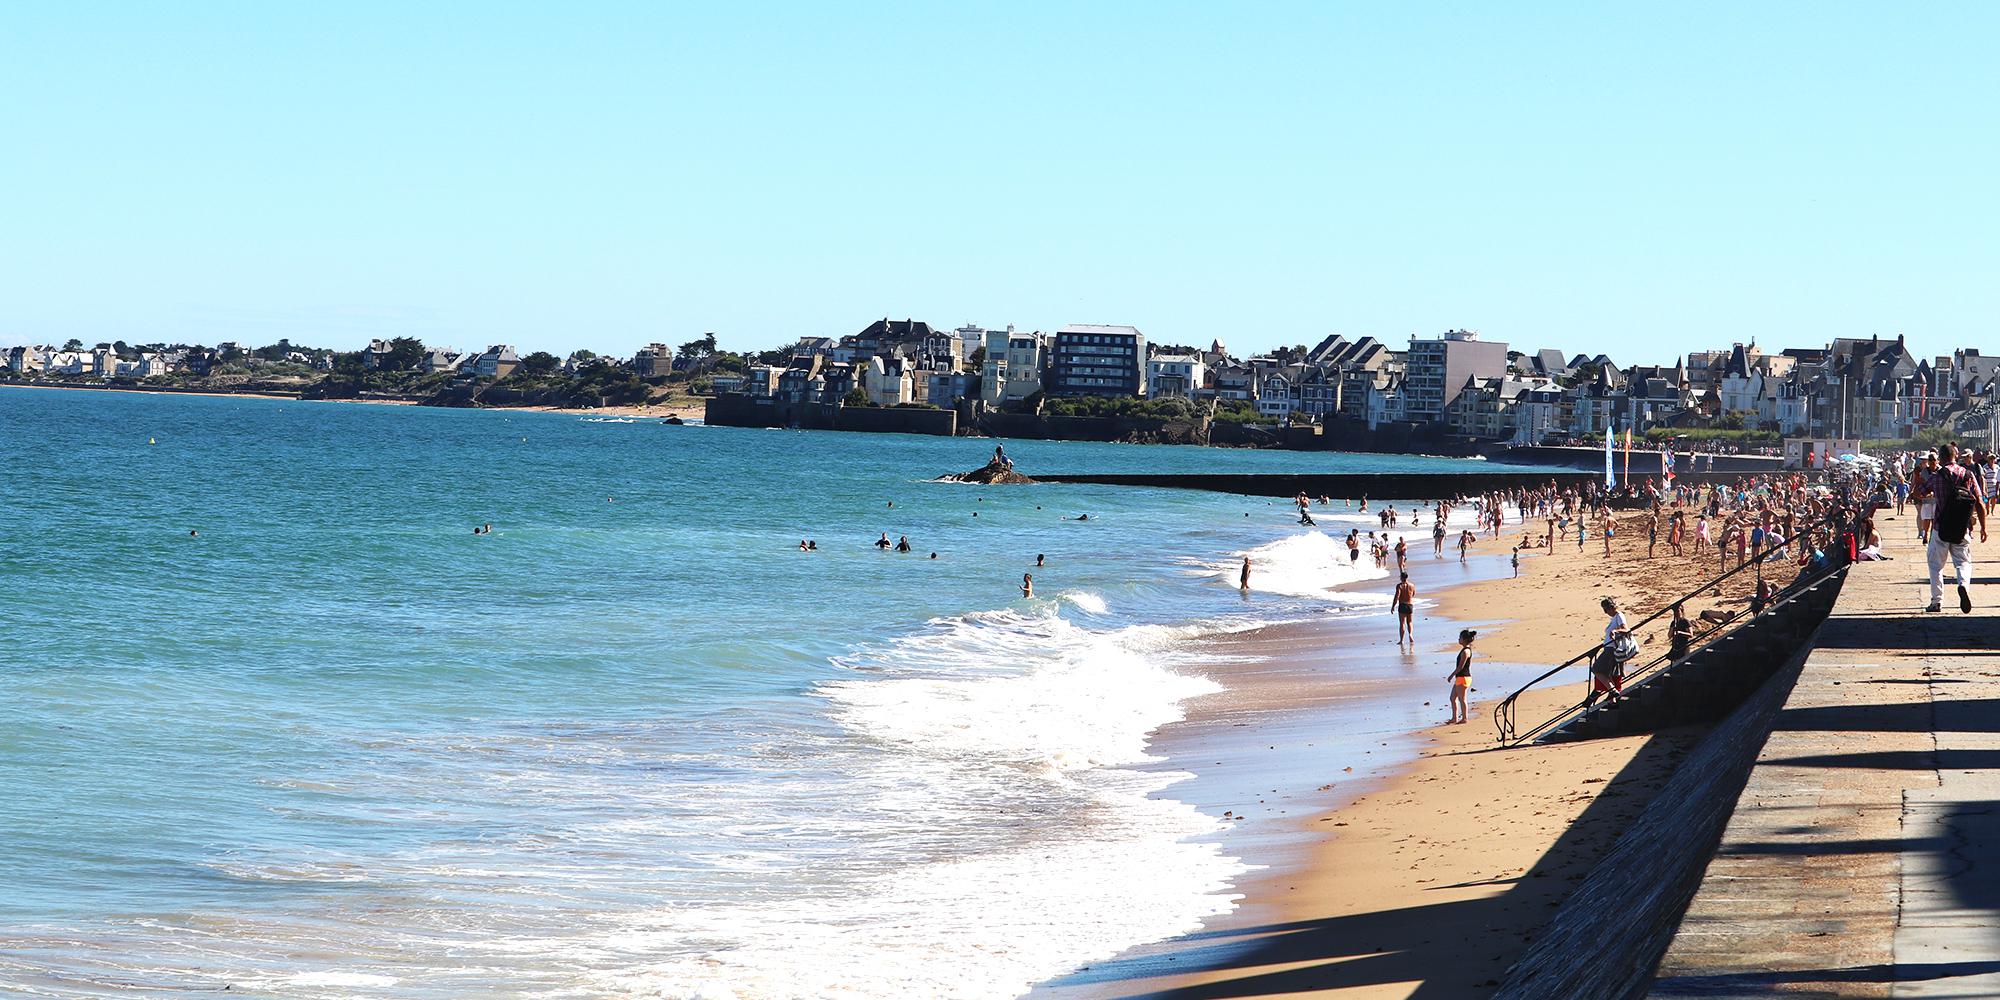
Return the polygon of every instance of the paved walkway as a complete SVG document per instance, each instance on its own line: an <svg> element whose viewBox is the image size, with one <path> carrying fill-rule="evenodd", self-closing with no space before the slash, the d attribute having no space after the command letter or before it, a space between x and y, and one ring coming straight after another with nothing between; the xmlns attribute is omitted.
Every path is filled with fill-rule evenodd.
<svg viewBox="0 0 2000 1000"><path fill-rule="evenodd" d="M1925 614L1926 572L1912 517L1879 522L1894 560L1855 565L1732 815L1721 844L1660 968L1653 997L2000 997L2000 607L1976 607L1971 615L1960 614L1948 583L1945 614ZM1974 602L2000 605L2000 580L1994 567L1975 565ZM2000 537L1994 546L1975 546L1975 558L2000 559Z"/></svg>

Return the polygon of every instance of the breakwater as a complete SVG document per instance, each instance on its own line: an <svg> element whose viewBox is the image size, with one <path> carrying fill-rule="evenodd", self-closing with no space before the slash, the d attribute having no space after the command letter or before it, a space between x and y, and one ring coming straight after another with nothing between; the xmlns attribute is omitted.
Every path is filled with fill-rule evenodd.
<svg viewBox="0 0 2000 1000"><path fill-rule="evenodd" d="M1037 481L1122 486L1192 489L1252 496L1291 497L1303 492L1309 496L1354 499L1368 497L1429 500L1507 490L1544 487L1552 483L1575 488L1602 479L1599 473L1553 469L1545 471L1513 470L1435 474L1425 473L1289 474L1031 474ZM1739 479L1740 473L1701 473L1676 478L1681 484L1701 484Z"/></svg>

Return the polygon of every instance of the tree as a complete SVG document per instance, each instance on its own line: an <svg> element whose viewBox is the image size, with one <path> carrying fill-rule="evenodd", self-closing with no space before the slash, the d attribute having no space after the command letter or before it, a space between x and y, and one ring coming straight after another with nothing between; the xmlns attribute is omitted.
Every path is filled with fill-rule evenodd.
<svg viewBox="0 0 2000 1000"><path fill-rule="evenodd" d="M524 375L545 375L555 372L560 365L560 360L548 352L538 351L522 357L517 373Z"/></svg>
<svg viewBox="0 0 2000 1000"><path fill-rule="evenodd" d="M700 338L680 345L677 352L678 364L674 367L691 375L704 371L709 365L717 350L716 336L711 331Z"/></svg>
<svg viewBox="0 0 2000 1000"><path fill-rule="evenodd" d="M570 358L576 365L581 366L588 362L597 358L598 356L595 352L587 349L580 349L571 353Z"/></svg>
<svg viewBox="0 0 2000 1000"><path fill-rule="evenodd" d="M850 406L865 406L869 404L869 399L865 390L857 386L848 392L843 400L844 404Z"/></svg>
<svg viewBox="0 0 2000 1000"><path fill-rule="evenodd" d="M424 344L416 337L397 337L389 341L389 350L380 361L382 369L394 371L408 371L417 369L422 366L427 353Z"/></svg>
<svg viewBox="0 0 2000 1000"><path fill-rule="evenodd" d="M78 338L71 338L65 342L62 350L66 352L77 352L83 350L83 344Z"/></svg>

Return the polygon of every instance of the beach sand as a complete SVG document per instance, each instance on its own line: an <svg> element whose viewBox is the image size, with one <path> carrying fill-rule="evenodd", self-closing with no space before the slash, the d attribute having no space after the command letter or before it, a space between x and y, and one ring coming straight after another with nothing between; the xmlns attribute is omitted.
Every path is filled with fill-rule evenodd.
<svg viewBox="0 0 2000 1000"><path fill-rule="evenodd" d="M1630 816L1636 815L1700 736L1700 729L1561 745L1498 749L1490 711L1518 682L1583 651L1602 636L1599 595L1617 595L1636 620L1715 574L1714 555L1645 559L1645 514L1621 514L1612 559L1593 536L1580 554L1572 541L1551 555L1523 550L1521 577L1472 582L1435 593L1438 604L1418 614L1418 634L1443 639L1462 623L1481 629L1469 726L1435 725L1413 736L1419 756L1371 779L1283 774L1292 814L1289 836L1267 834L1231 847L1266 867L1240 881L1241 905L1200 932L1138 949L1036 991L1036 996L1458 998L1487 996L1569 889L1602 858ZM1522 697L1519 718L1528 725L1576 702L1584 695L1585 673ZM1426 639L1424 664L1448 664L1452 643ZM1170 732L1161 735L1170 757L1206 764ZM1502 556L1520 539L1520 526L1477 549ZM1641 631L1648 648L1666 642L1664 621ZM1445 715L1441 678L1425 711ZM1197 705L1187 725L1200 729L1206 713ZM1710 596L1692 609L1723 604Z"/></svg>

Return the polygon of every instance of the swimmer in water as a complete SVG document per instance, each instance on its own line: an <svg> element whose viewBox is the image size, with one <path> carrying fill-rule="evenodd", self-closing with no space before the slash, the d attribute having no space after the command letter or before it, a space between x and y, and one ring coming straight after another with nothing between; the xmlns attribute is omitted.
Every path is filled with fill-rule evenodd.
<svg viewBox="0 0 2000 1000"><path fill-rule="evenodd" d="M890 541L885 531L874 544L876 548L887 551L895 544Z"/></svg>
<svg viewBox="0 0 2000 1000"><path fill-rule="evenodd" d="M935 552L931 552L929 556L929 560L937 560L939 555Z"/></svg>
<svg viewBox="0 0 2000 1000"><path fill-rule="evenodd" d="M189 535L191 537L198 537L198 530L190 530Z"/></svg>
<svg viewBox="0 0 2000 1000"><path fill-rule="evenodd" d="M906 536L899 536L899 539L895 547L895 551L902 553L906 553L913 550Z"/></svg>
<svg viewBox="0 0 2000 1000"><path fill-rule="evenodd" d="M1242 562L1240 576L1240 589L1246 591L1250 589L1250 585L1252 566L1251 557L1245 556Z"/></svg>
<svg viewBox="0 0 2000 1000"><path fill-rule="evenodd" d="M1045 554L1038 554L1035 563L1036 568L1042 568L1045 564Z"/></svg>
<svg viewBox="0 0 2000 1000"><path fill-rule="evenodd" d="M1033 591L1033 580L1031 574L1024 574L1021 586L1021 590L1023 598L1031 598L1034 596Z"/></svg>

